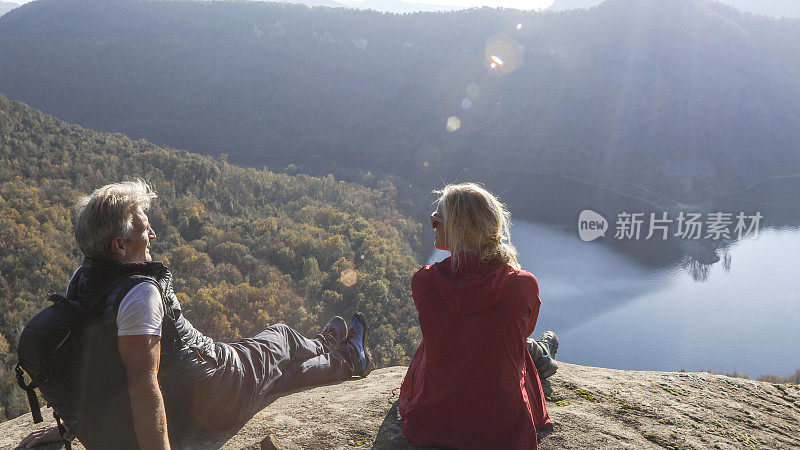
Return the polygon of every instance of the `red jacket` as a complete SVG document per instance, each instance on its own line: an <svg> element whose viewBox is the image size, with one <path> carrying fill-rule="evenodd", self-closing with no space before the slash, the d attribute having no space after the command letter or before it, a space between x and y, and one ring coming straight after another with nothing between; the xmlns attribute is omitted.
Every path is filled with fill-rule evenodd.
<svg viewBox="0 0 800 450"><path fill-rule="evenodd" d="M536 278L530 272L515 269L505 264L480 263L472 256L453 274L450 259L419 269L412 278L412 294L418 313L423 338L402 383L399 402L405 436L415 445L467 448L537 449L536 430L553 423L546 411L546 403L540 380L524 342L534 330L541 302Z"/></svg>

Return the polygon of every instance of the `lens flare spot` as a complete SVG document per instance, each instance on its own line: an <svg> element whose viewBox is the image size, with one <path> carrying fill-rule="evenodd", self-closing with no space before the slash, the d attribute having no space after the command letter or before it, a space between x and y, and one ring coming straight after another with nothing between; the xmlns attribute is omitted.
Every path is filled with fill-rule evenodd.
<svg viewBox="0 0 800 450"><path fill-rule="evenodd" d="M486 51L487 65L489 65L496 75L506 75L522 65L525 50L523 46L506 33L501 33L487 39Z"/></svg>
<svg viewBox="0 0 800 450"><path fill-rule="evenodd" d="M516 26L516 30L521 30L523 28L523 24L522 23L518 23Z"/></svg>
<svg viewBox="0 0 800 450"><path fill-rule="evenodd" d="M466 90L467 95L473 100L478 97L479 93L480 93L480 89L478 85L474 83L471 83L467 85Z"/></svg>
<svg viewBox="0 0 800 450"><path fill-rule="evenodd" d="M358 280L358 272L353 269L346 269L341 272L340 282L346 286L350 287L354 285Z"/></svg>
<svg viewBox="0 0 800 450"><path fill-rule="evenodd" d="M472 105L472 101L468 98L464 98L463 100L462 98L461 106L463 109L468 110L470 109Z"/></svg>
<svg viewBox="0 0 800 450"><path fill-rule="evenodd" d="M453 132L457 131L461 126L461 122L459 118L455 116L450 116L447 120L447 122L446 127L448 131Z"/></svg>
<svg viewBox="0 0 800 450"><path fill-rule="evenodd" d="M424 144L418 151L416 157L416 162L419 169L427 171L438 167L441 163L441 151L436 147L429 144Z"/></svg>
<svg viewBox="0 0 800 450"><path fill-rule="evenodd" d="M360 256L360 257L362 260L365 259L365 255L363 254L361 255Z"/></svg>

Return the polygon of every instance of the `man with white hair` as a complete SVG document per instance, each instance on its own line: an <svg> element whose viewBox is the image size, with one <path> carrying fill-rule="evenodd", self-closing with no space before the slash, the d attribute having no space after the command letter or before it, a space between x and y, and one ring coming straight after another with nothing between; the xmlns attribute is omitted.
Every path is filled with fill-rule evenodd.
<svg viewBox="0 0 800 450"><path fill-rule="evenodd" d="M309 339L284 324L270 326L256 336L228 344L215 342L194 328L184 316L172 286L171 273L162 263L151 261L150 244L156 235L149 222L146 212L156 195L146 182L139 180L104 186L78 201L76 210L75 237L85 259L70 280L66 298L86 307L94 317L86 328L83 341L77 414L63 418L70 431L88 448L166 448L178 443L188 430L219 431L242 424L263 406L266 395L297 387L325 383L368 374L373 366L368 348L366 323L361 313L354 314L349 327L341 317L335 316L315 339ZM20 445L27 446L61 439L57 427L52 426L30 434Z"/></svg>

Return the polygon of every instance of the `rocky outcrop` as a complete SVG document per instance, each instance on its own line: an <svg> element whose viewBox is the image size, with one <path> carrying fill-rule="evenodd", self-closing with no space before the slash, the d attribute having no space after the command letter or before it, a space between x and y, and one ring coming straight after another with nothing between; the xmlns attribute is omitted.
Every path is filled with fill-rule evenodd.
<svg viewBox="0 0 800 450"><path fill-rule="evenodd" d="M548 401L548 410L555 423L554 429L539 432L540 447L544 449L579 448L800 448L800 387L796 385L780 385L704 373L686 373L627 371L579 366L561 362L558 372L544 383ZM397 393L406 367L391 367L374 371L369 377L299 391L273 398L271 403L241 428L228 434L199 439L189 444L190 448L256 449L261 448L378 448L395 449L414 448L403 437L397 410ZM0 448L12 448L35 427L28 415L0 424Z"/></svg>

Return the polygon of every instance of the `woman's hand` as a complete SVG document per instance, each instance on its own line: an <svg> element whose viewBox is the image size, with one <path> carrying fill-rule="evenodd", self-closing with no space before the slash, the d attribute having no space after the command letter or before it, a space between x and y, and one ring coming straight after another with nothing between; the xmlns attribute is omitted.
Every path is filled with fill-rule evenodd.
<svg viewBox="0 0 800 450"><path fill-rule="evenodd" d="M47 443L61 441L62 439L57 425L50 425L36 430L32 432L20 442L17 448L28 448Z"/></svg>

